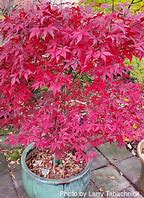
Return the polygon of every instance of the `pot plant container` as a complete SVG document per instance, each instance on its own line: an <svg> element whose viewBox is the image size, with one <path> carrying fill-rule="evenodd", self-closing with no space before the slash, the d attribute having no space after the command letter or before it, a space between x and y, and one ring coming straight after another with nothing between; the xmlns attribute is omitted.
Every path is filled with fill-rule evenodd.
<svg viewBox="0 0 144 198"><path fill-rule="evenodd" d="M138 148L137 151L138 149L138 154L141 161L141 168L140 181L139 182L141 190L144 192L144 140L143 140L138 144Z"/></svg>
<svg viewBox="0 0 144 198"><path fill-rule="evenodd" d="M99 13L95 13L86 8L72 6L70 7L53 6L49 2L37 6L31 10L15 10L10 16L6 17L0 23L1 37L3 40L3 44L0 48L0 60L1 64L0 69L0 125L3 127L10 126L18 131L14 134L10 134L7 139L8 143L15 145L20 144L26 147L22 156L23 180L24 186L27 193L30 198L47 198L60 197L59 193L63 189L67 192L75 191L76 193L84 191L90 179L91 171L91 161L94 156L94 152L84 152L107 142L117 142L120 146L125 145L125 139L140 141L144 136L144 109L143 90L141 84L129 81L129 73L132 68L124 63L126 59L131 60L134 55L140 59L144 56L143 48L141 47L144 36L143 27L143 19L140 14L132 15L124 10L117 12L105 14ZM87 162L87 166L75 175L70 168L72 175L69 177L65 172L63 177L51 179L37 174L31 171L32 170L26 163L27 157L32 158L31 154L34 148L40 151L48 151L51 156L56 156L55 158L62 159L66 153L74 152L74 157L78 163ZM61 194L61 197L68 197L67 194Z"/></svg>
<svg viewBox="0 0 144 198"><path fill-rule="evenodd" d="M26 161L27 156L34 148L34 142L26 147L23 153L21 158L22 170L22 179L25 190L27 194L30 198L53 198L54 196L58 198L74 197L78 197L84 193L87 186L88 186L91 176L92 159L89 162L82 172L75 176L70 177L72 178L62 179L57 180L51 179L47 179L40 177L32 172L27 166Z"/></svg>

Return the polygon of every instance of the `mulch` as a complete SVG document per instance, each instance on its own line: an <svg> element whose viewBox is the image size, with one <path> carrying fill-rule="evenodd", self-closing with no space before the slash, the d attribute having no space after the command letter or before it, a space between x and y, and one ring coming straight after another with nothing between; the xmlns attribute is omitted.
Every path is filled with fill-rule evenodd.
<svg viewBox="0 0 144 198"><path fill-rule="evenodd" d="M49 179L63 179L68 178L72 176L74 176L81 172L86 166L86 162L84 161L82 161L78 162L75 156L71 153L65 153L65 155L59 159L57 159L47 150L43 150L43 151L36 149L34 151L29 154L31 155L27 157L26 163L28 167L32 172L41 177Z"/></svg>

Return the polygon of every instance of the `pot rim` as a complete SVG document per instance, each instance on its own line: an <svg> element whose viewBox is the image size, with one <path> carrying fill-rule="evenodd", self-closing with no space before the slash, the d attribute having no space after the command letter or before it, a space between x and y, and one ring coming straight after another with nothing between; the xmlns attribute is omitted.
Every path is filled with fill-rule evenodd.
<svg viewBox="0 0 144 198"><path fill-rule="evenodd" d="M93 159L89 161L86 167L78 174L65 179L47 179L39 176L34 173L27 167L26 163L25 163L28 152L29 152L34 148L35 144L36 143L32 143L28 145L24 150L21 157L21 162L22 168L24 171L35 179L41 181L42 183L49 184L63 184L72 182L77 180L84 176L91 168L92 167Z"/></svg>
<svg viewBox="0 0 144 198"><path fill-rule="evenodd" d="M144 158L142 157L141 150L141 145L144 144L144 139L141 141L140 141L137 148L138 154L142 162L144 163Z"/></svg>

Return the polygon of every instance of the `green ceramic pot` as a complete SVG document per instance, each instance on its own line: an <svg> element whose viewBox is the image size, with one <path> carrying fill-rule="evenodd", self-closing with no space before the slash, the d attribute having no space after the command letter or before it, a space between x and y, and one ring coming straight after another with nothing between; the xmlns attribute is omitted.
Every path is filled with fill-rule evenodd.
<svg viewBox="0 0 144 198"><path fill-rule="evenodd" d="M141 162L141 169L140 180L139 184L140 182L140 187L143 192L144 192L144 140L142 141L138 144L138 148L137 151L138 149L138 154L140 158Z"/></svg>
<svg viewBox="0 0 144 198"><path fill-rule="evenodd" d="M51 179L47 179L40 177L32 172L31 171L27 166L26 163L26 159L27 155L31 153L31 152L34 148L34 142L26 147L23 153L21 158L22 170L22 179L24 188L29 198L73 198L82 197L82 192L83 194L90 181L91 175L92 161L90 161L83 171L77 175L66 179L57 180Z"/></svg>

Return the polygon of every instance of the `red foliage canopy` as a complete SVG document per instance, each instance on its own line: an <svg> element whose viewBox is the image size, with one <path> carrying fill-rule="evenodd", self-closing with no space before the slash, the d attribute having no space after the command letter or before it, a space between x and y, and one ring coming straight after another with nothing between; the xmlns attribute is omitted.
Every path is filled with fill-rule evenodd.
<svg viewBox="0 0 144 198"><path fill-rule="evenodd" d="M15 127L20 132L16 135L11 135L10 140L11 143L21 143L25 145L35 141L37 147L44 148L48 148L57 153L75 148L79 156L83 155L83 151L90 145L97 146L107 141L111 142L116 141L120 144L124 144L125 138L139 140L144 137L144 103L142 97L142 89L140 84L129 81L127 72L132 69L124 64L124 61L127 57L130 61L133 55L140 58L144 57L144 14L139 14L133 15L122 11L118 13L104 14L91 12L85 8L75 7L60 9L47 3L32 10L15 12L0 23L0 28L4 42L0 49L0 103L1 107L0 112L0 121L2 126L10 125Z"/></svg>

